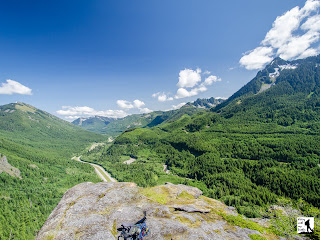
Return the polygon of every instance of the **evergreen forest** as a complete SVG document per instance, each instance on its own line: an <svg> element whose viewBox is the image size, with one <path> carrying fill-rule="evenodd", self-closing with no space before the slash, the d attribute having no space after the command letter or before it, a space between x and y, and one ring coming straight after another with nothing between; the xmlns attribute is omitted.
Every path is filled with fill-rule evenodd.
<svg viewBox="0 0 320 240"><path fill-rule="evenodd" d="M99 182L100 180L95 173L93 168L86 164L71 160L72 156L95 141L100 141L104 139L100 135L85 131L54 116L23 103L5 105L0 107L0 152L2 157L6 156L8 162L11 166L20 170L20 177L11 176L4 171L0 174L0 239L33 239L59 201L66 190L79 183L84 182Z"/></svg>
<svg viewBox="0 0 320 240"><path fill-rule="evenodd" d="M258 73L256 77L226 101L210 110L199 112L193 115L183 115L177 120L164 123L151 128L133 128L125 131L112 144L83 154L86 160L98 162L120 181L132 181L141 186L153 186L167 181L192 185L201 189L207 196L224 201L228 205L236 207L238 212L249 217L268 217L268 209L271 205L286 202L300 209L305 216L320 217L320 95L320 56L290 62L277 58L263 70ZM280 75L274 80L269 77L276 69L285 64L291 64L298 67L282 70ZM129 165L122 162L132 157L137 160ZM262 92L260 90L264 84L270 84L270 88Z"/></svg>
<svg viewBox="0 0 320 240"><path fill-rule="evenodd" d="M9 104L0 107L0 155L6 157L10 164L21 171L20 177L12 176L5 172L0 173L0 239L33 239L66 190L79 183L88 181L95 182L100 181L90 165L71 160L72 157L82 155L81 160L100 164L119 181L134 182L143 187L154 186L168 182L185 184L198 187L206 196L220 200L230 206L234 206L239 213L251 218L270 218L270 205L290 206L299 210L305 216L316 217L316 229L313 238L319 240L320 193L320 56L290 62L277 58L264 69L258 72L255 78L226 100L210 109L199 109L190 104L178 110L126 118L114 125L115 121L108 123L113 136L117 136L113 142L107 142L107 136L89 132L24 103ZM93 142L105 142L92 149L88 148ZM274 233L286 236L281 230L275 228ZM123 163L129 159L134 161L130 164ZM198 101L198 106L203 106L204 102ZM138 121L142 124L126 124ZM281 68L279 75L274 75Z"/></svg>

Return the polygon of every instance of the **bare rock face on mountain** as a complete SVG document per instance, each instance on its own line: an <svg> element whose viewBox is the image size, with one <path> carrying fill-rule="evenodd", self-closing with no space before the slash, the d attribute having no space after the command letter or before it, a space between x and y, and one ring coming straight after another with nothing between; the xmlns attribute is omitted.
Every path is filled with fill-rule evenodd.
<svg viewBox="0 0 320 240"><path fill-rule="evenodd" d="M21 175L21 173L19 169L14 167L8 163L6 156L2 156L0 153L0 173L5 172L14 177L17 177L21 179L20 173Z"/></svg>
<svg viewBox="0 0 320 240"><path fill-rule="evenodd" d="M135 183L107 182L109 183L83 183L76 186L67 191L58 205L51 214L40 231L36 239L59 239L63 240L74 239L117 239L118 234L116 229L123 223L134 223L143 217L143 211L147 211L147 218L146 223L150 231L145 240L178 239L249 239L258 235L274 239L280 239L270 233L265 232L266 229L255 223L241 217L231 208L218 201L202 196L202 192L198 188L182 185L175 185L170 183L152 188L138 188ZM241 227L237 226L237 221L241 222Z"/></svg>

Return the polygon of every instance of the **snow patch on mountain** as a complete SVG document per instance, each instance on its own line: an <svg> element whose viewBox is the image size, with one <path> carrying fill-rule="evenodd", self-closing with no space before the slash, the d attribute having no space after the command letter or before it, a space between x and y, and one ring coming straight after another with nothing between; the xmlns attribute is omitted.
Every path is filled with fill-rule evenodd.
<svg viewBox="0 0 320 240"><path fill-rule="evenodd" d="M279 65L279 66L281 70L281 71L285 69L295 69L299 66L296 64L294 65L288 64L284 65Z"/></svg>
<svg viewBox="0 0 320 240"><path fill-rule="evenodd" d="M269 73L269 77L272 79L273 79L279 76L280 75L279 68L274 68L275 72L271 73Z"/></svg>

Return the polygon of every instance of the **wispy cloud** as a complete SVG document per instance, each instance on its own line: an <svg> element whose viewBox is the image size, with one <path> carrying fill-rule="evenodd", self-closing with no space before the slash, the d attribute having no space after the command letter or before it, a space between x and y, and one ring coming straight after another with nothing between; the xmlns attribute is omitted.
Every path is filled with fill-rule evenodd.
<svg viewBox="0 0 320 240"><path fill-rule="evenodd" d="M151 96L154 98L158 98L156 99L160 102L171 101L175 98L171 97L169 97L168 94L161 92L156 92L158 93L155 93Z"/></svg>
<svg viewBox="0 0 320 240"><path fill-rule="evenodd" d="M16 81L9 79L8 80L7 78L6 83L1 83L0 92L0 94L10 95L15 94L28 95L32 95L32 89L29 88Z"/></svg>
<svg viewBox="0 0 320 240"><path fill-rule="evenodd" d="M70 120L78 118L83 116L87 117L92 116L101 116L113 118L120 118L124 117L128 115L125 111L121 110L107 110L103 111L99 110L96 110L90 107L85 106L79 107L80 106L75 107L69 106L62 106L62 109L57 111L57 114L63 116L67 119L71 119Z"/></svg>
<svg viewBox="0 0 320 240"><path fill-rule="evenodd" d="M320 0L307 0L304 6L300 9L298 6L293 8L282 15L276 18L271 28L266 35L260 46L249 52L244 54L244 55L240 60L240 65L249 70L257 69L261 69L275 57L278 56L286 60L298 59L316 55L320 52L318 43L320 36L320 16L318 12L320 7Z"/></svg>

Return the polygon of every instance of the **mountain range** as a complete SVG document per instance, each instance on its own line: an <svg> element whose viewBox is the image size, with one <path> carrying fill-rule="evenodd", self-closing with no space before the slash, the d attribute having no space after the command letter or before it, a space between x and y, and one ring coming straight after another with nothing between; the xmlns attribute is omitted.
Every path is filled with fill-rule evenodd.
<svg viewBox="0 0 320 240"><path fill-rule="evenodd" d="M94 183L100 181L90 166L70 159L76 155L82 155L81 160L101 164L117 181L134 182L141 187L151 187L168 182L193 186L199 188L205 196L222 201L247 217L269 219L273 234L289 238L296 233L294 229L296 219L294 213L300 212L304 216L315 217L316 230L312 237L316 240L320 235L319 227L320 205L320 152L319 148L320 136L320 56L293 61L286 61L277 57L247 84L225 101L215 99L197 100L177 110L134 115L118 120L100 117L78 120L73 125L46 112L24 103L16 103L0 106L0 163L5 167L0 169L0 239L33 239L51 212L58 203L65 191L78 183L90 181ZM270 213L267 209L280 207L296 209L286 213L279 211ZM232 218L226 216L228 223L243 227L242 217L237 218L237 222ZM89 152L89 146L96 141L106 143ZM108 136L117 136L112 143L107 143ZM86 128L106 135L89 132L82 128ZM128 159L135 160L129 164L123 164ZM257 235L255 239L269 238L267 234L262 238Z"/></svg>
<svg viewBox="0 0 320 240"><path fill-rule="evenodd" d="M176 184L181 183L199 187L205 195L222 201L237 208L238 212L249 217L259 217L270 218L267 210L270 205L293 206L300 209L305 216L315 217L318 225L320 213L320 152L319 148L320 136L320 56L290 62L277 58L257 73L256 77L225 101L209 110L200 111L192 115L183 115L174 121L160 124L150 128L129 129L116 138L112 145L101 149L93 155L89 153L82 157L89 161L96 162L108 169L115 178L121 181L131 181L145 187L171 182ZM125 166L123 162L130 157L137 160ZM285 235L285 229L279 230Z"/></svg>
<svg viewBox="0 0 320 240"><path fill-rule="evenodd" d="M183 106L179 109L166 111L156 111L146 114L136 114L130 115L126 117L118 119L105 117L101 116L97 116L85 118L79 118L73 121L72 123L85 129L94 132L111 136L115 137L130 128L134 128L153 127L159 124L176 120L177 119L184 114L191 115L203 109L209 109L223 102L225 100L220 98L216 99L212 97L208 99L198 99L193 102L189 102Z"/></svg>
<svg viewBox="0 0 320 240"><path fill-rule="evenodd" d="M65 191L76 184L86 181L96 182L100 181L91 167L72 160L71 159L79 150L84 149L93 142L103 141L105 138L100 135L86 131L79 127L58 118L46 112L24 103L14 103L0 106L0 225L0 239L33 239L51 212L58 203Z"/></svg>

